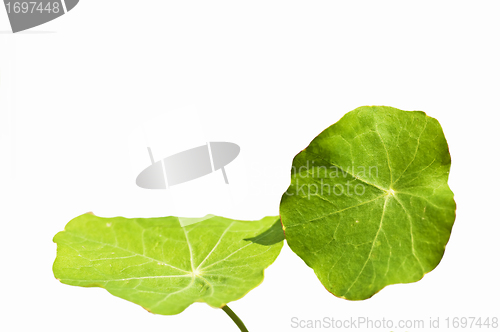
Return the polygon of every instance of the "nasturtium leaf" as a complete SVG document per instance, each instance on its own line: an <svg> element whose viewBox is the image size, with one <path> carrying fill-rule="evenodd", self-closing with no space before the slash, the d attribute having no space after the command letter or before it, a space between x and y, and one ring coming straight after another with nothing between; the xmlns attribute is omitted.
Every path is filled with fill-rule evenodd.
<svg viewBox="0 0 500 332"><path fill-rule="evenodd" d="M210 215L195 219L173 217L128 219L123 217L103 218L90 214L84 214L70 221L53 239L57 244L57 255L53 268L55 277L65 284L88 287L102 287L112 294L140 305L152 313L170 315L179 313L195 302L205 302L213 307L221 307L231 301L239 299L262 282L264 277L264 269L274 262L282 247L284 238L279 217L266 217L258 221L240 221Z"/></svg>
<svg viewBox="0 0 500 332"><path fill-rule="evenodd" d="M450 189L447 183L451 161L446 140L441 127L437 120L419 111L410 112L388 107L361 107L348 113L339 121L325 130L311 142L309 146L293 159L291 185L281 199L280 214L288 244L315 272L322 284L334 295L351 300L367 299L389 284L416 282L438 265L442 257L454 223L456 206Z"/></svg>

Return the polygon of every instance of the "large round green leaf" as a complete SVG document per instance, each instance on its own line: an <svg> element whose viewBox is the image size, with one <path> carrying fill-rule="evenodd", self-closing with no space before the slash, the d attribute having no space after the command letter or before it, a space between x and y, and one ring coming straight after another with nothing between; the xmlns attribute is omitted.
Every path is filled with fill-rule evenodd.
<svg viewBox="0 0 500 332"><path fill-rule="evenodd" d="M291 185L281 199L280 213L288 244L314 271L325 287L336 296L352 300L362 300L370 297L388 284L416 282L437 266L443 255L455 218L455 204L452 192L447 183L451 161L446 140L439 122L422 112L408 112L389 107L361 107L349 113L314 139L307 148L298 154L293 161Z"/></svg>
<svg viewBox="0 0 500 332"><path fill-rule="evenodd" d="M140 305L153 313L170 315L179 313L195 302L204 302L214 307L220 307L243 296L262 282L264 277L264 269L274 262L282 247L284 237L278 217L266 217L259 221L240 221L209 215L204 218L195 219L171 217L142 219L106 218L85 214L70 221L53 239L57 244L57 255L53 268L54 276L67 285L104 288L112 294Z"/></svg>

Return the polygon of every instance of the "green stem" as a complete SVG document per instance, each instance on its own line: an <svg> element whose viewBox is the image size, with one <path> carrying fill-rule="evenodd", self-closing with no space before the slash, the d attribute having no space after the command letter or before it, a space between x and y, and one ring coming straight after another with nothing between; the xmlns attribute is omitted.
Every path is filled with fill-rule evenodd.
<svg viewBox="0 0 500 332"><path fill-rule="evenodd" d="M242 332L248 332L248 331L244 324L238 316L226 305L222 307L222 309L233 321L239 328Z"/></svg>

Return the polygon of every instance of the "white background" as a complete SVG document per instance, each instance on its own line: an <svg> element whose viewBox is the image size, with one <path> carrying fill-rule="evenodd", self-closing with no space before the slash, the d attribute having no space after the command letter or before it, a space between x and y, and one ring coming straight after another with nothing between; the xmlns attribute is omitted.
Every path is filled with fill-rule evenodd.
<svg viewBox="0 0 500 332"><path fill-rule="evenodd" d="M278 213L280 197L288 185L292 158L323 130L356 106L385 105L407 110L421 110L440 121L449 144L452 161L450 183L458 206L456 222L442 263L418 283L389 286L367 301L351 302L330 295L307 266L285 246L276 263L267 270L263 284L230 306L245 322L250 331L292 331L290 318L315 319L331 316L341 319L366 315L372 319L425 319L452 316L499 316L499 264L498 169L500 66L500 3L496 1L276 1L94 1L83 0L68 15L24 33L11 34L5 10L0 6L0 212L1 298L0 331L237 331L225 313L199 302L177 316L152 315L136 305L109 295L104 289L66 286L54 279L51 269L57 250L52 238L71 219L90 210L100 216L142 217L176 215L195 218L210 213L244 219L256 219ZM166 191L147 191L135 186L135 176L150 163L146 147L151 146L157 159L208 141L230 141L241 145L241 155L226 168L231 185L225 186L220 171Z"/></svg>

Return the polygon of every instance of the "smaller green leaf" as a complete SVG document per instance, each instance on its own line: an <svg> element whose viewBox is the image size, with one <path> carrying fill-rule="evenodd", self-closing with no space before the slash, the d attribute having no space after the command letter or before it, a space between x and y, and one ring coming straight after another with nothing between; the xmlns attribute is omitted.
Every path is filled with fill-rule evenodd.
<svg viewBox="0 0 500 332"><path fill-rule="evenodd" d="M53 268L55 277L65 284L86 287L102 287L112 294L140 305L152 313L170 315L179 313L195 302L205 302L213 307L219 308L230 302L241 298L263 281L265 268L274 262L282 248L284 237L278 217L266 217L258 221L240 221L209 215L204 218L180 218L174 217L129 219L121 217L103 218L87 213L70 221L64 231L58 233L53 239L57 244L57 255Z"/></svg>

